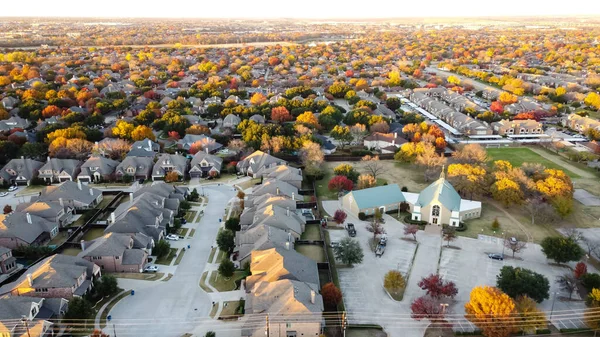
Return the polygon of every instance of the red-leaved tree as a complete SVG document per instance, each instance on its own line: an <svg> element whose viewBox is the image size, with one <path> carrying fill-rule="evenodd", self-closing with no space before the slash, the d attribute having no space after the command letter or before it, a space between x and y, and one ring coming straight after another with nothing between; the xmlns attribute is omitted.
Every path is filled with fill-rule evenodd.
<svg viewBox="0 0 600 337"><path fill-rule="evenodd" d="M502 104L498 101L495 101L491 103L490 109L491 111L497 113L502 113L504 112L504 108Z"/></svg>
<svg viewBox="0 0 600 337"><path fill-rule="evenodd" d="M339 225L344 223L347 217L347 213L340 209L339 209L335 211L334 218L333 218L335 222Z"/></svg>
<svg viewBox="0 0 600 337"><path fill-rule="evenodd" d="M444 319L443 308L438 301L430 297L423 296L414 300L411 304L411 317L416 320L427 319L434 321L440 321Z"/></svg>
<svg viewBox="0 0 600 337"><path fill-rule="evenodd" d="M338 175L334 177L330 180L328 184L328 188L330 191L334 191L338 192L342 190L346 190L349 191L353 189L353 182L349 179L347 177Z"/></svg>
<svg viewBox="0 0 600 337"><path fill-rule="evenodd" d="M420 228L416 225L405 225L404 230L404 235L412 235L414 240L416 241L416 235L419 229Z"/></svg>
<svg viewBox="0 0 600 337"><path fill-rule="evenodd" d="M169 131L168 134L169 138L176 140L179 140L181 138L178 132L176 131Z"/></svg>
<svg viewBox="0 0 600 337"><path fill-rule="evenodd" d="M324 304L327 306L336 308L339 303L340 303L342 298L342 293L331 281L323 286L321 290L321 294L323 298Z"/></svg>
<svg viewBox="0 0 600 337"><path fill-rule="evenodd" d="M454 298L457 295L458 291L453 281L444 281L439 274L432 274L419 281L418 285L421 289L426 290L426 294L435 299L440 299L444 297Z"/></svg>
<svg viewBox="0 0 600 337"><path fill-rule="evenodd" d="M575 268L574 270L574 274L575 278L580 279L581 277L582 276L587 273L587 266L584 262L581 262L577 263Z"/></svg>
<svg viewBox="0 0 600 337"><path fill-rule="evenodd" d="M293 120L293 117L287 109L286 107L282 106L278 107L276 107L272 109L271 114L271 119L279 123L283 123L284 122Z"/></svg>

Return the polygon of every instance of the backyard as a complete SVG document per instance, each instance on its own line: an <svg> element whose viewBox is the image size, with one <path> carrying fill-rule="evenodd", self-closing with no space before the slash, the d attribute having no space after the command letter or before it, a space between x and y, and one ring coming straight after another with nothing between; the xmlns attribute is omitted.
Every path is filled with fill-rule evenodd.
<svg viewBox="0 0 600 337"><path fill-rule="evenodd" d="M90 228L84 235L82 238L82 240L86 241L90 241L95 239L103 235L104 235L104 229L102 228Z"/></svg>
<svg viewBox="0 0 600 337"><path fill-rule="evenodd" d="M228 279L226 279L217 272L216 271L211 274L209 281L210 286L211 285L220 292L236 290L236 281L240 280L246 277L247 275L245 271L236 271L232 277Z"/></svg>
<svg viewBox="0 0 600 337"><path fill-rule="evenodd" d="M61 253L61 254L66 255L72 256L76 256L83 251L79 248L65 248Z"/></svg>
<svg viewBox="0 0 600 337"><path fill-rule="evenodd" d="M303 255L312 259L318 263L321 263L326 261L324 249L321 245L305 244L295 244L295 250L299 253Z"/></svg>
<svg viewBox="0 0 600 337"><path fill-rule="evenodd" d="M301 239L302 240L316 241L321 240L320 229L318 224L309 224L305 226L305 230L302 234Z"/></svg>

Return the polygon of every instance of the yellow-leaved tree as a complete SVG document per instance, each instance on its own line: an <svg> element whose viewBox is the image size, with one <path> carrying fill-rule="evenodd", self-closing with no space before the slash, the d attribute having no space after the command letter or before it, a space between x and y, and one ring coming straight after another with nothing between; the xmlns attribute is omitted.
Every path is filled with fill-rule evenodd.
<svg viewBox="0 0 600 337"><path fill-rule="evenodd" d="M516 330L515 326L516 321L515 314L517 313L514 301L507 295L497 288L488 286L474 287L471 292L469 302L465 303L466 318L481 330L486 337L507 337Z"/></svg>

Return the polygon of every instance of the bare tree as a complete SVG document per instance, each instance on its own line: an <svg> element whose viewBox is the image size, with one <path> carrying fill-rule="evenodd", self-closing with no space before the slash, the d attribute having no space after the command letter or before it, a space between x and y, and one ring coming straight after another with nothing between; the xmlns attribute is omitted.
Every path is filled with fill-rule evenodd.
<svg viewBox="0 0 600 337"><path fill-rule="evenodd" d="M404 230L404 235L411 235L413 236L413 240L416 241L416 235L419 229L420 228L416 225L408 224L410 225L405 225Z"/></svg>
<svg viewBox="0 0 600 337"><path fill-rule="evenodd" d="M512 251L512 256L514 259L515 253L519 253L526 249L527 245L525 241L518 240L516 241L512 240L509 238L505 238L504 241L504 246L508 249Z"/></svg>
<svg viewBox="0 0 600 337"><path fill-rule="evenodd" d="M384 168L381 162L380 161L378 156L374 156L366 155L361 159L364 164L364 167L370 175L371 174L376 180L378 175L382 172Z"/></svg>
<svg viewBox="0 0 600 337"><path fill-rule="evenodd" d="M567 237L572 239L576 242L579 243L583 241L585 239L584 238L581 232L576 228L571 225L570 225L564 229L564 233Z"/></svg>
<svg viewBox="0 0 600 337"><path fill-rule="evenodd" d="M447 247L451 246L450 245L450 242L456 240L456 232L454 228L452 227L445 227L442 232L443 240L447 242Z"/></svg>
<svg viewBox="0 0 600 337"><path fill-rule="evenodd" d="M350 133L352 136L354 140L354 144L362 144L364 139L367 135L367 133L365 125L361 124L354 124L356 125L350 127Z"/></svg>
<svg viewBox="0 0 600 337"><path fill-rule="evenodd" d="M565 273L564 275L560 276L557 277L556 282L558 283L561 290L564 291L568 292L570 301L572 297L572 293L575 291L576 287L577 289L576 280L572 273Z"/></svg>
<svg viewBox="0 0 600 337"><path fill-rule="evenodd" d="M600 247L600 242L596 241L593 241L587 238L583 237L581 241L581 242L585 248L586 252L588 256L598 255L598 251Z"/></svg>
<svg viewBox="0 0 600 337"><path fill-rule="evenodd" d="M551 205L538 198L533 198L528 200L524 208L529 214L531 218L531 224L534 225L536 221L541 224L549 224L553 223L559 219L559 216Z"/></svg>
<svg viewBox="0 0 600 337"><path fill-rule="evenodd" d="M368 231L373 233L373 239L375 242L377 235L385 233L385 231L382 225L379 220L375 216L372 221L365 227Z"/></svg>

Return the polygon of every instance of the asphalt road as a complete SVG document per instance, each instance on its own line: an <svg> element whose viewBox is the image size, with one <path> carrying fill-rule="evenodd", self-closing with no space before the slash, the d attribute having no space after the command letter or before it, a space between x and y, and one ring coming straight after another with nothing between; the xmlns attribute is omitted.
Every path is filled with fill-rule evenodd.
<svg viewBox="0 0 600 337"><path fill-rule="evenodd" d="M208 195L209 201L204 215L197 226L194 237L187 241L191 246L186 252L173 277L167 282L157 281L153 282L125 279L119 279L119 284L122 288L135 290L135 296L128 296L113 307L110 313L112 319L105 331L113 335L113 324L117 336L180 336L186 333L196 330L201 326L209 327L219 323L211 320L209 316L212 304L208 296L198 285L220 225L218 219L223 218L224 210L228 202L235 194L232 187L227 185L216 186L204 187L204 192Z"/></svg>

